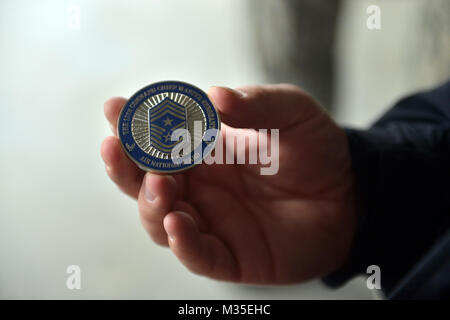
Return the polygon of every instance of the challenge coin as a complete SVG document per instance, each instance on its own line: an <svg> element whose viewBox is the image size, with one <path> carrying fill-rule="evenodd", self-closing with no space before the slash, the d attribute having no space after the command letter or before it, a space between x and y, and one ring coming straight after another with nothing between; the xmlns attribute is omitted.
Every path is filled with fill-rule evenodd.
<svg viewBox="0 0 450 320"><path fill-rule="evenodd" d="M165 81L148 85L137 92L130 98L122 109L118 119L118 135L125 153L143 170L159 173L173 173L189 169L198 164L213 150L219 134L220 126L219 115L205 92L194 86L183 82L175 81Z"/></svg>

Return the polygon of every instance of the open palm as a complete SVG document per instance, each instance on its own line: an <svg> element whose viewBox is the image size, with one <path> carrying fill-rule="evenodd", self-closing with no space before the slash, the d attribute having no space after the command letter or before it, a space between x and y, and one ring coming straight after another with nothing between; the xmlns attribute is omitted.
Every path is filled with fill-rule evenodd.
<svg viewBox="0 0 450 320"><path fill-rule="evenodd" d="M256 135L255 129L279 129L279 171L273 175L261 175L261 164L203 164L183 173L171 176L165 175L145 174L124 155L117 137L107 137L102 146L102 154L109 175L122 191L137 199L142 223L154 241L162 245L168 245L183 264L196 273L222 280L251 283L276 284L299 282L331 272L345 262L354 232L357 210L351 166L345 134L316 103L312 98L296 87L289 85L272 85L242 88L238 91L215 87L210 90L209 96L219 111L224 123L221 134L227 137L230 132L234 135ZM105 113L114 130L119 112L126 100L121 98L112 98L105 105Z"/></svg>

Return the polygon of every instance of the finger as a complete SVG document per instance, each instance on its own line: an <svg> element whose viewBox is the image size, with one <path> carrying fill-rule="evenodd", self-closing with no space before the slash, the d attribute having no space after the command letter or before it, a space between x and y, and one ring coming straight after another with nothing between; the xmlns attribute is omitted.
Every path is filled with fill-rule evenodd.
<svg viewBox="0 0 450 320"><path fill-rule="evenodd" d="M265 128L275 128L282 129L303 121L322 111L312 98L299 88L293 85L285 84L278 84L276 85L268 85L248 87L244 87L234 90L229 88L217 87L210 88L208 94L213 104L217 107L224 122L233 127L242 128L252 128L256 129Z"/></svg>
<svg viewBox="0 0 450 320"><path fill-rule="evenodd" d="M164 227L168 236L170 248L180 261L190 270L195 273L221 280L234 281L240 281L239 269L236 260L222 241L215 237L207 234L200 233L195 221L190 214L179 211L175 211L166 215L164 219Z"/></svg>
<svg viewBox="0 0 450 320"><path fill-rule="evenodd" d="M163 227L163 217L173 209L176 196L176 182L172 176L147 173L145 176L138 198L138 204L141 220L145 229L156 243L162 245L167 245L167 235Z"/></svg>
<svg viewBox="0 0 450 320"><path fill-rule="evenodd" d="M107 119L111 127L111 129L116 137L117 135L117 123L120 112L127 100L125 98L119 97L115 97L107 100L104 104L104 110L105 116Z"/></svg>
<svg viewBox="0 0 450 320"><path fill-rule="evenodd" d="M125 154L121 146L118 137L111 137L104 138L104 140L101 146L101 155L105 163L107 172L109 176L118 186L123 192L136 199L137 198L144 174L144 172L137 167Z"/></svg>

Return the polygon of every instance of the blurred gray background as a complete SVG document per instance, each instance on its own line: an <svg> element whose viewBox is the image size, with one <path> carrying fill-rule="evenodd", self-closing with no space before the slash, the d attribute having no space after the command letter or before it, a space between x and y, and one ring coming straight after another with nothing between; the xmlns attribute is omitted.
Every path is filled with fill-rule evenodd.
<svg viewBox="0 0 450 320"><path fill-rule="evenodd" d="M128 97L138 89L152 82L170 79L190 82L206 90L213 85L235 86L276 82L293 82L306 88L328 109L340 124L361 127L366 126L399 98L414 91L437 85L450 75L450 57L449 0L348 0L344 1L198 0L108 1L0 0L0 250L0 299L88 298L209 299L370 299L378 296L367 288L362 278L357 278L338 290L329 290L316 280L300 285L277 287L244 286L213 281L189 273L168 250L154 245L140 226L135 202L122 194L108 179L99 152L100 142L111 132L103 114L103 102L109 97L119 95ZM73 264L81 266L82 290L67 290L66 285L66 267ZM382 30L368 30L366 8L372 4L381 6Z"/></svg>

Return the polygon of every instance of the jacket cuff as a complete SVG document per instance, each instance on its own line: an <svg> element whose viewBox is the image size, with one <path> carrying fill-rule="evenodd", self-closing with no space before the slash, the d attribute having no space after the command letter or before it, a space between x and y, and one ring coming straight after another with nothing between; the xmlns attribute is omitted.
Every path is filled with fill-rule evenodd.
<svg viewBox="0 0 450 320"><path fill-rule="evenodd" d="M425 148L418 148L407 142L400 128L374 128L367 130L346 129L354 174L361 204L356 231L347 263L339 269L323 278L325 284L332 287L340 286L354 276L365 272L370 265L377 265L381 271L382 289L389 292L431 246L435 240L448 226L449 214L443 215L448 208L443 208L443 204L447 203L449 183L447 178L450 174L450 159L448 152L437 147ZM418 130L416 134L420 136L422 131ZM439 131L435 136L442 136ZM435 142L435 146L443 145Z"/></svg>

